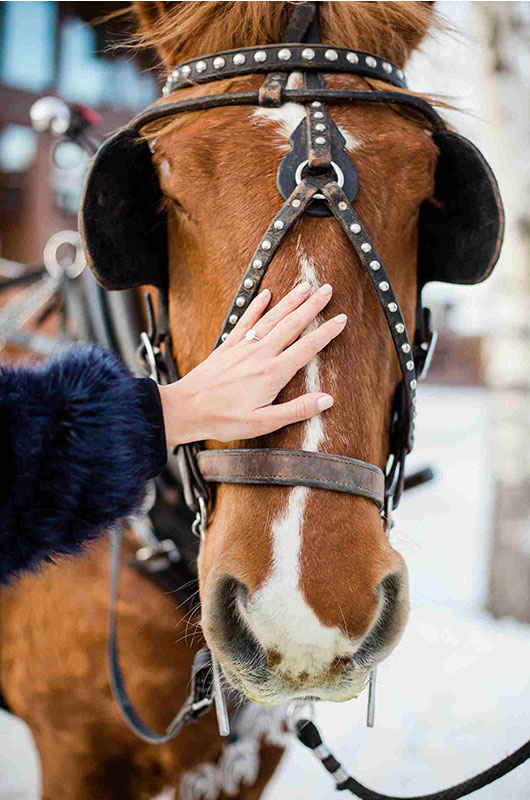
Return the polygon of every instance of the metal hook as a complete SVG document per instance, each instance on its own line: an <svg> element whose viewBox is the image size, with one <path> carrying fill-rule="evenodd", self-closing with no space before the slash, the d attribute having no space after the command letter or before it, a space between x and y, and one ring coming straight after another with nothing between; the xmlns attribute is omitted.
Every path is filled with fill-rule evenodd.
<svg viewBox="0 0 530 800"><path fill-rule="evenodd" d="M207 508L205 500L201 495L197 495L197 501L200 509L197 511L195 519L192 524L192 530L193 534L202 540L204 540L207 526Z"/></svg>
<svg viewBox="0 0 530 800"><path fill-rule="evenodd" d="M229 736L230 732L230 726L228 713L224 693L221 684L219 664L212 652L211 656L213 676L213 685L215 705L219 732L220 736L225 737Z"/></svg>

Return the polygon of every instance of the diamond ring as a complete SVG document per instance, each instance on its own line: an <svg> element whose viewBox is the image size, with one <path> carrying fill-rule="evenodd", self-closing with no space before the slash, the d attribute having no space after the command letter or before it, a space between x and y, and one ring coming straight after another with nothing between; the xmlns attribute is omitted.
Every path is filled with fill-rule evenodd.
<svg viewBox="0 0 530 800"><path fill-rule="evenodd" d="M254 328L253 328L246 332L245 337L248 341L254 341L252 340L260 341L261 337L257 336L256 332Z"/></svg>

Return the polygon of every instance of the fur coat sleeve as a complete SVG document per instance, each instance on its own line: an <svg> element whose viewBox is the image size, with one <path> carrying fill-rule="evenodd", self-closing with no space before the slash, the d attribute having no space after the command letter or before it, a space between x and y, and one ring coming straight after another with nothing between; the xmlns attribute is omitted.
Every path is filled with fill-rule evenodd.
<svg viewBox="0 0 530 800"><path fill-rule="evenodd" d="M137 379L110 353L95 345L76 345L52 360L35 365L0 369L0 453L2 477L0 481L0 583L22 570L30 569L58 554L76 553L92 538L116 521L133 513L141 503L147 481L158 473L166 461L165 433L159 394L155 383L149 379Z"/></svg>

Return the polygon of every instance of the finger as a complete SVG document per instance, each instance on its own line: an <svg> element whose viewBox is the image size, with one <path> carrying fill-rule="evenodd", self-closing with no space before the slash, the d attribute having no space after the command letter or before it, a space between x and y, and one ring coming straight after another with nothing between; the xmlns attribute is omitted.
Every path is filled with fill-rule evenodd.
<svg viewBox="0 0 530 800"><path fill-rule="evenodd" d="M319 290L312 295L299 307L282 319L268 335L266 339L267 349L270 355L276 355L293 343L329 302L332 294L332 287L328 284L324 284Z"/></svg>
<svg viewBox="0 0 530 800"><path fill-rule="evenodd" d="M254 298L236 324L223 344L229 346L234 345L245 337L246 332L252 328L261 317L271 298L271 293L269 289L264 289L261 293Z"/></svg>
<svg viewBox="0 0 530 800"><path fill-rule="evenodd" d="M330 395L321 393L307 393L287 402L267 406L254 412L253 419L260 431L259 435L263 435L290 424L308 419L331 407L333 403L333 399Z"/></svg>
<svg viewBox="0 0 530 800"><path fill-rule="evenodd" d="M316 355L344 330L347 320L347 314L340 314L322 324L314 331L303 336L277 356L275 362L280 368L285 384Z"/></svg>
<svg viewBox="0 0 530 800"><path fill-rule="evenodd" d="M296 286L289 292L271 309L261 318L256 326L256 333L261 339L265 336L283 319L290 313L304 302L310 293L310 286L309 282L305 281Z"/></svg>

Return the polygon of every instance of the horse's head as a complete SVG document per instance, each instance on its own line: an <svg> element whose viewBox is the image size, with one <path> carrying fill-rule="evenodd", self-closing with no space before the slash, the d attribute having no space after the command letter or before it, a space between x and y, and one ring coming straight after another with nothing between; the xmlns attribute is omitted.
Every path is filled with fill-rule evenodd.
<svg viewBox="0 0 530 800"><path fill-rule="evenodd" d="M254 699L268 704L303 695L343 701L359 692L366 681L367 669L385 657L400 639L408 614L407 567L389 543L377 507L367 499L317 489L219 484L199 562L203 631L228 680ZM256 244L281 205L275 179L278 164L290 149L289 136L305 115L303 106L288 104L276 109L223 108L182 116L151 138L153 157L169 212L170 314L175 354L182 374L208 356ZM207 443L207 447L277 447L342 454L385 467L391 405L400 374L387 327L373 288L334 218L304 218L291 230L267 272L263 285L270 288L275 301L302 279L316 287L329 281L335 292L325 316L346 311L350 321L344 333L280 394L284 400L306 391L329 391L336 399L332 411L253 442ZM409 329L413 331L416 294L416 230L419 206L432 192L436 149L422 126L387 107L332 108L331 114L347 140L347 151L359 170L361 186L356 206L388 270ZM326 33L326 7L322 10L324 42L370 49L371 41L347 40L347 33L337 28ZM215 93L258 88L263 79L252 75L208 88ZM361 78L339 76L327 78L329 88L367 88ZM381 53L404 63L404 32L393 32L399 39L398 51ZM204 87L180 90L178 99L204 93ZM225 49L234 43L221 38L212 49ZM223 10L220 3L216 23L222 31ZM201 54L196 42L186 56ZM350 32L356 9L348 9Z"/></svg>
<svg viewBox="0 0 530 800"><path fill-rule="evenodd" d="M360 692L370 669L392 650L404 629L408 612L407 572L403 559L389 544L378 508L366 498L315 488L218 484L199 561L203 633L229 681L254 699L267 704L307 695L342 701ZM279 163L290 150L289 137L305 115L304 106L288 103L276 108L232 106L179 114L144 129L164 199L169 231L169 305L175 357L182 375L209 355L248 262L282 203L275 180ZM206 442L207 448L240 447L282 448L345 455L385 468L393 397L401 376L387 324L369 277L334 217L303 217L289 230L263 281L277 302L295 283L306 279L315 287L329 281L335 292L324 317L346 311L350 320L344 332L280 393L282 401L311 390L332 393L336 404L326 413L254 441L226 443ZM424 121L392 104L332 105L330 114L346 139L346 151L359 171L360 187L355 206L387 270L410 334L415 330L418 220L421 204L433 195L438 150ZM168 67L191 57L226 49L278 42L294 5L289 3L182 3L159 15L159 4L137 3L146 42L156 45ZM326 44L371 51L401 67L427 30L431 16L430 3L320 3L321 39ZM178 99L259 88L264 78L252 74L178 90ZM468 193L465 169L486 176L485 164L470 145L456 142L464 169L443 170ZM121 193L130 173L145 195L135 199L135 213L149 198L149 181L134 160L122 162ZM355 75L327 75L326 88L390 88ZM117 169L112 141L98 168L110 186L107 205L112 210L113 170ZM472 283L486 277L488 266L479 271L460 266L460 274L442 279ZM499 224L489 241L491 267L499 254ZM460 238L456 256L447 262L467 265ZM490 220L499 203L492 181ZM444 249L451 237L439 235L435 247ZM109 224L108 246L115 245L116 230ZM135 218L129 219L128 231L135 242ZM288 86L299 86L301 76L293 73ZM466 215L464 237L475 230ZM144 147L148 170L152 170L150 152ZM474 236L473 248L480 249L482 237Z"/></svg>

